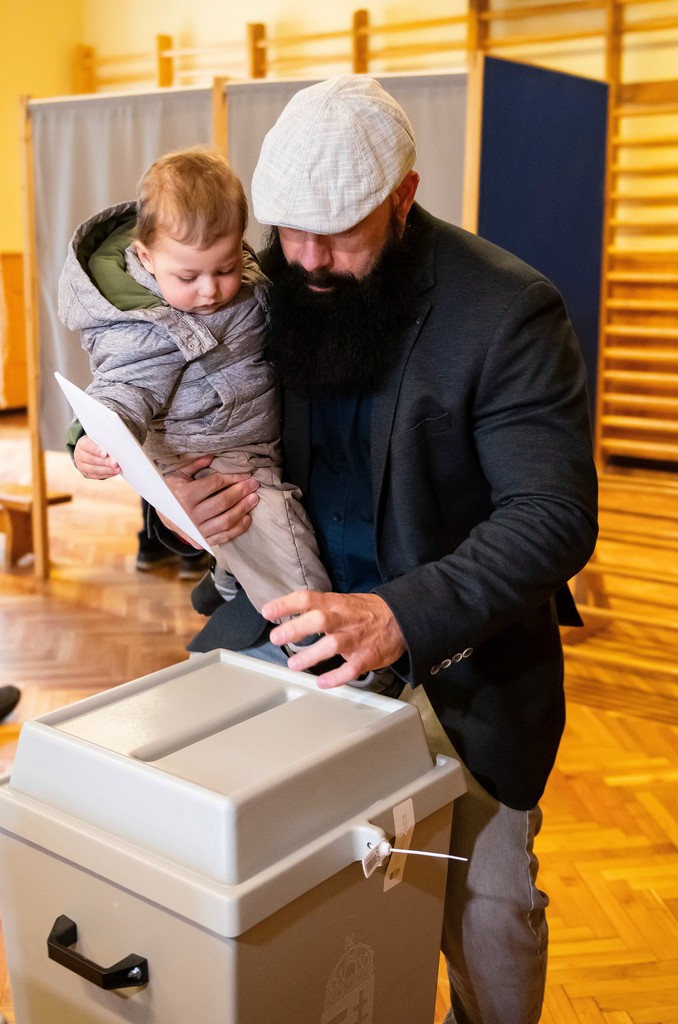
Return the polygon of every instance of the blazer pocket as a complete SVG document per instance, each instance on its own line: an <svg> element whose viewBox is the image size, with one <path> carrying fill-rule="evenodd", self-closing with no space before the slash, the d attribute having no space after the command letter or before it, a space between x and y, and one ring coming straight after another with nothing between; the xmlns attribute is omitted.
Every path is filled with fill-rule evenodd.
<svg viewBox="0 0 678 1024"><path fill-rule="evenodd" d="M406 430L393 432L391 443L392 452L404 452L414 448L435 435L451 431L450 415L446 412L438 416L425 418Z"/></svg>

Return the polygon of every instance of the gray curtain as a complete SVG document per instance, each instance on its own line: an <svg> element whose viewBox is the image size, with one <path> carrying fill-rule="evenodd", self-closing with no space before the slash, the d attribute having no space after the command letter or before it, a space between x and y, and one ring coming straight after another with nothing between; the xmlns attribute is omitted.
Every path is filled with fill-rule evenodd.
<svg viewBox="0 0 678 1024"><path fill-rule="evenodd" d="M132 198L138 178L156 157L169 150L211 141L211 89L189 89L120 96L96 96L73 100L34 102L30 104L34 152L34 184L39 290L41 389L39 416L42 447L61 450L72 413L53 377L54 369L84 388L90 380L88 362L78 337L65 329L57 318L57 285L70 237L79 223L108 205ZM422 178L417 199L432 213L454 223L461 223L467 78L465 73L377 76L387 90L399 101L412 121L418 148L417 168ZM304 80L233 83L227 86L229 159L245 185L247 193L263 137L293 93L311 83ZM252 217L247 238L256 249L261 243L262 230Z"/></svg>
<svg viewBox="0 0 678 1024"><path fill-rule="evenodd" d="M79 223L108 205L133 198L137 179L160 154L173 149L211 141L211 89L190 89L134 95L100 96L54 101L33 101L29 106L33 138L36 253L39 294L39 338L41 390L39 408L41 443L45 449L63 450L66 431L72 418L71 410L53 376L55 369L83 388L90 380L88 361L77 335L65 329L57 317L57 286L69 239Z"/></svg>

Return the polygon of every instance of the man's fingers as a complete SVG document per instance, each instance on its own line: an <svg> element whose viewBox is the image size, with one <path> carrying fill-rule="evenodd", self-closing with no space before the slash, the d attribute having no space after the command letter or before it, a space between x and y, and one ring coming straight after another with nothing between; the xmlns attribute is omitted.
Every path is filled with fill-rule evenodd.
<svg viewBox="0 0 678 1024"><path fill-rule="evenodd" d="M322 639L295 654L288 664L293 670L304 670L338 654L344 658L347 665L319 677L321 686L328 687L350 682L363 672L394 663L406 650L402 633L391 611L381 597L371 594L345 594L296 591L266 603L261 612L270 621L285 620L270 631L270 640L278 645L299 643L306 636L318 633L322 635Z"/></svg>
<svg viewBox="0 0 678 1024"><path fill-rule="evenodd" d="M311 591L299 590L269 601L263 606L261 612L264 618L272 622L294 616L298 616L308 612L313 607L320 615L320 606L324 599L324 595ZM291 632L287 635L288 630L280 634L282 640L273 642L284 642L288 639L292 640L296 638ZM285 622L282 626L288 626L293 630L295 624ZM284 627L277 627L272 633L276 633ZM320 632L320 628L315 628L310 632Z"/></svg>
<svg viewBox="0 0 678 1024"><path fill-rule="evenodd" d="M256 504L258 499L254 495L259 486L258 480L248 475L217 473L194 479L188 479L180 473L171 473L164 476L168 485L194 522L199 526L207 520L232 510L241 512L251 510Z"/></svg>
<svg viewBox="0 0 678 1024"><path fill-rule="evenodd" d="M216 514L227 513L231 511L241 513L254 507L257 503L256 491L259 487L258 481L254 478L249 476L245 478L238 477L232 480L227 477L222 489L211 495L206 499L206 503L214 504L216 508Z"/></svg>
<svg viewBox="0 0 678 1024"><path fill-rule="evenodd" d="M203 523L200 529L203 536L211 545L225 544L246 532L251 524L251 515L238 511L238 506L229 513L225 513L224 517L229 523L233 518L233 524L224 528L223 524L210 526L210 522ZM237 511L238 519L231 515Z"/></svg>
<svg viewBox="0 0 678 1024"><path fill-rule="evenodd" d="M329 672L324 673L317 677L316 682L318 687L322 689L328 689L350 683L357 679L360 674L356 672L348 662L346 664Z"/></svg>
<svg viewBox="0 0 678 1024"><path fill-rule="evenodd" d="M332 637L326 636L322 636L319 640L295 653L288 660L288 667L295 671L304 671L309 668L331 658L335 657L337 653L336 642Z"/></svg>

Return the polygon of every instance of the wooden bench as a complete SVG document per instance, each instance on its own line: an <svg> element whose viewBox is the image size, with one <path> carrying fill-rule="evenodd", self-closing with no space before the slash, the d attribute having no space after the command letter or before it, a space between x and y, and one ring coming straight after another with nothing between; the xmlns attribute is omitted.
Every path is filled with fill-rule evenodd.
<svg viewBox="0 0 678 1024"><path fill-rule="evenodd" d="M16 564L22 556L33 551L32 509L33 505L33 493L30 485L4 482L0 482L0 532L6 535L4 562L6 568ZM66 503L72 500L72 495L64 492L49 492L46 498L47 506Z"/></svg>

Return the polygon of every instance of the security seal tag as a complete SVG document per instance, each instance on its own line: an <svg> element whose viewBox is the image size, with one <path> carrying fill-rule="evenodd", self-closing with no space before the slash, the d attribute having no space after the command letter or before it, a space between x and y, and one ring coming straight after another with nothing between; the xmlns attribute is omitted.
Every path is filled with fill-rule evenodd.
<svg viewBox="0 0 678 1024"><path fill-rule="evenodd" d="M402 881L406 859L414 831L415 823L413 801L411 797L393 808L396 841L394 845L399 848L399 853L392 853L386 869L384 881L384 892L388 891Z"/></svg>
<svg viewBox="0 0 678 1024"><path fill-rule="evenodd" d="M368 845L368 851L366 855L362 860L362 866L365 877L369 878L382 863L384 859L379 848L380 844L372 846Z"/></svg>

